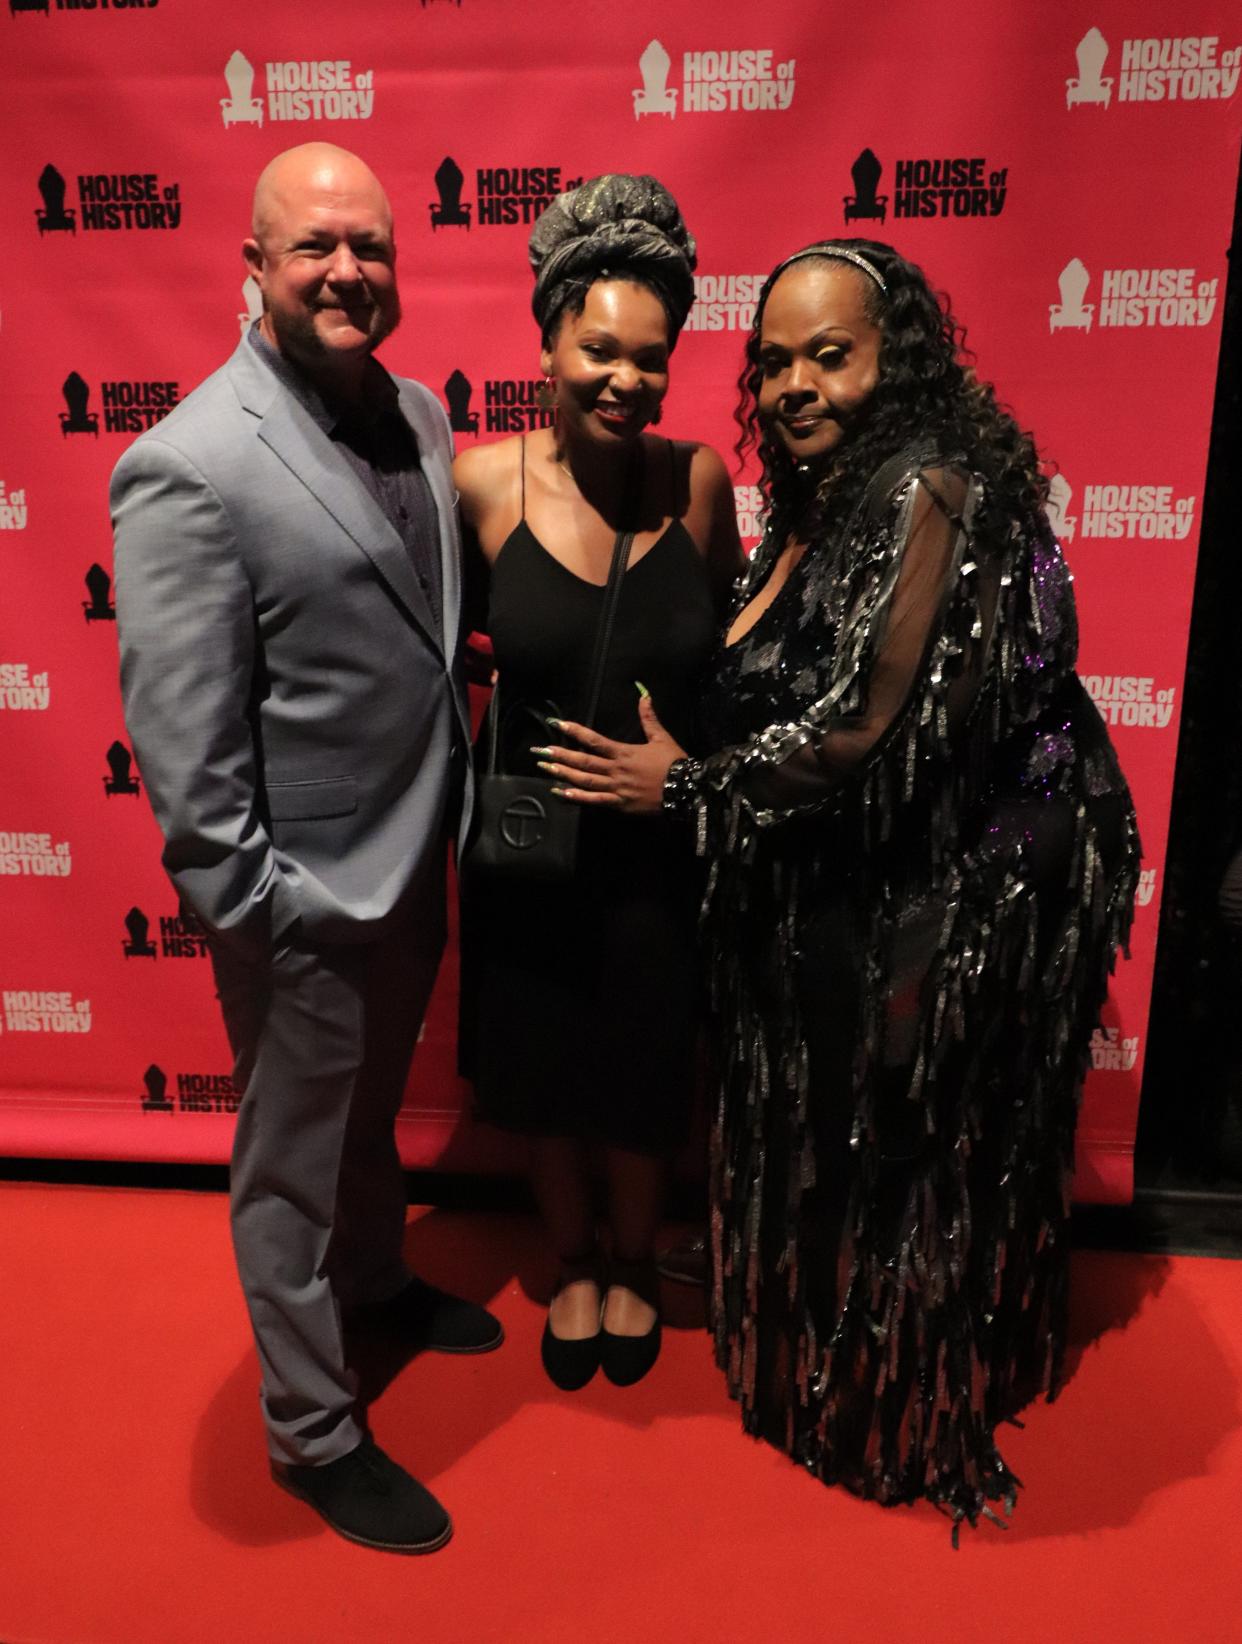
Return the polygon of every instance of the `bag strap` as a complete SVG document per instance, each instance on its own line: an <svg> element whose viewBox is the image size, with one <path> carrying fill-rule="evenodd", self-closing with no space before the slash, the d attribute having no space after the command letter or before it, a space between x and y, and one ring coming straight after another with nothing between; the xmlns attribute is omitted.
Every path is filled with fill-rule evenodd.
<svg viewBox="0 0 1242 1644"><path fill-rule="evenodd" d="M636 531L623 527L617 532L594 643L589 689L581 722L588 728L592 728L598 709L620 593ZM499 774L500 682L497 678L488 712L488 739L487 774ZM639 442L632 457L622 507L623 517L629 517L637 508L641 499L642 448Z"/></svg>

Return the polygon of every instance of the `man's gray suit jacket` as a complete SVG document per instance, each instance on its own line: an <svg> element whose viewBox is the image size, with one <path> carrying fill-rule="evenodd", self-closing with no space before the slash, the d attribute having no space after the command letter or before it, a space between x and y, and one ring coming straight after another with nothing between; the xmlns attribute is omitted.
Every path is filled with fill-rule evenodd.
<svg viewBox="0 0 1242 1644"><path fill-rule="evenodd" d="M238 957L260 959L291 936L314 943L366 941L397 906L439 896L448 796L461 789L470 726L460 657L461 571L448 420L432 393L415 381L396 378L401 410L414 431L440 522L443 634L396 530L325 432L243 338L233 357L127 451L113 474L111 498L116 545L116 594L126 721L164 842L163 862L185 904ZM460 828L469 824L467 791Z"/></svg>

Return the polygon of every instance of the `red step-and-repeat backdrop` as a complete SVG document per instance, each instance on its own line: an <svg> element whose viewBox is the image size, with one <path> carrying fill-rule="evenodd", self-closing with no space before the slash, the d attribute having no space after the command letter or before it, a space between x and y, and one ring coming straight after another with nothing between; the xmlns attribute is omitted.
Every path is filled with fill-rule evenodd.
<svg viewBox="0 0 1242 1644"><path fill-rule="evenodd" d="M356 9L280 0L9 0L0 24L4 73L0 311L0 1150L13 1154L209 1161L226 1158L236 1101L201 937L180 922L120 713L106 487L118 455L230 353L256 304L239 259L254 178L274 152L316 136L353 148L375 167L395 204L406 320L384 357L442 395L462 444L540 425L525 246L530 225L555 192L607 169L653 172L673 190L700 245L699 297L675 359L665 430L730 448L741 346L764 271L809 239L857 232L891 240L950 294L980 363L1059 467L1050 509L1078 581L1084 678L1110 724L1134 788L1147 852L1133 945L1094 1043L1081 1129L1078 1192L1087 1199L1128 1197L1242 107L1242 18L1227 0L1098 0L1041 8L899 0L880 6L718 0L710 7L637 0L380 0ZM455 967L449 963L425 1028L400 1130L410 1164L503 1169L503 1144L471 1123L454 1056ZM735 479L742 535L758 537L756 475Z"/></svg>

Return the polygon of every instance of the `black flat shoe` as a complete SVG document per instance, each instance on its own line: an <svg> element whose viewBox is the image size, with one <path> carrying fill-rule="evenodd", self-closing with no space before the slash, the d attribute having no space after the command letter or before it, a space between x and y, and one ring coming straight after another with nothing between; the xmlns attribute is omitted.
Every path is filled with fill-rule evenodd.
<svg viewBox="0 0 1242 1644"><path fill-rule="evenodd" d="M601 1332L585 1338L571 1339L558 1337L552 1330L549 1313L541 1340L541 1358L544 1369L550 1380L561 1390L574 1391L581 1389L592 1379L600 1363ZM599 1253L593 1252L583 1259L563 1263L553 1299L570 1284L589 1280L602 1290Z"/></svg>
<svg viewBox="0 0 1242 1644"><path fill-rule="evenodd" d="M656 1318L650 1329L642 1336L616 1335L602 1326L599 1335L599 1361L607 1380L618 1386L630 1386L642 1379L654 1365L660 1353L662 1330L659 1314L658 1279L654 1261L626 1262L614 1258L610 1265L609 1283L632 1291L656 1310Z"/></svg>

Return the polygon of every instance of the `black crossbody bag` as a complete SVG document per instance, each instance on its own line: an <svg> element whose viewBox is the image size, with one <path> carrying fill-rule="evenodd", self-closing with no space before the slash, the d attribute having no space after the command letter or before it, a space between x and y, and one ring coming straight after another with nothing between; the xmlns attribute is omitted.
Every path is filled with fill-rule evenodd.
<svg viewBox="0 0 1242 1644"><path fill-rule="evenodd" d="M476 781L475 829L462 861L465 876L498 877L536 882L563 882L573 877L581 813L579 806L552 795L553 780L539 775L509 775L500 770L501 681L497 681L488 711L486 764ZM591 729L596 718L620 592L634 538L632 529L617 533L597 631L587 704L581 722Z"/></svg>

